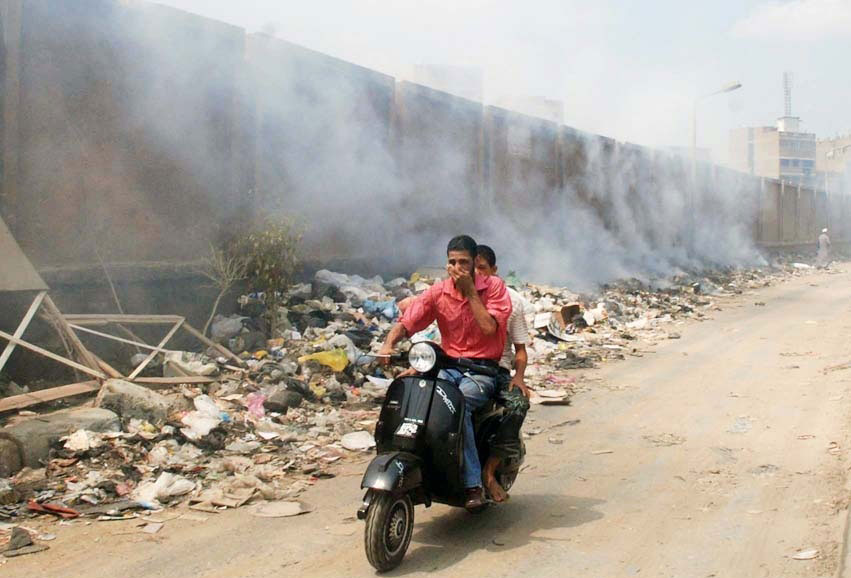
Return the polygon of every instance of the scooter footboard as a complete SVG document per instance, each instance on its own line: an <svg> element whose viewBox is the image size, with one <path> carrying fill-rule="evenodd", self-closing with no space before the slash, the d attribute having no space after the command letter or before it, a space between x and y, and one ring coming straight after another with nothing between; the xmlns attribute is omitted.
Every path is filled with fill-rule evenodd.
<svg viewBox="0 0 851 578"><path fill-rule="evenodd" d="M382 454L375 457L369 465L362 479L361 488L368 488L396 493L406 493L421 486L423 481L421 460L416 456L407 452L396 451Z"/></svg>

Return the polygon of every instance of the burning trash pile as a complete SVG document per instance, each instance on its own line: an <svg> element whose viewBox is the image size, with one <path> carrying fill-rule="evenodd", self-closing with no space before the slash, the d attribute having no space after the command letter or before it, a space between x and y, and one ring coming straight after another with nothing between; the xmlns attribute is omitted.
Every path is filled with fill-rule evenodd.
<svg viewBox="0 0 851 578"><path fill-rule="evenodd" d="M294 286L279 299L272 324L261 294L240 297L241 315L218 316L212 324L212 338L240 356L246 367L237 367L216 353L167 352L161 358L163 375L209 376L209 383L190 382L162 393L122 380L106 381L92 407L65 410L37 417L17 416L3 431L14 447L40 438L44 446L28 457L24 451L18 464L4 460L0 436L0 525L43 514L64 518L87 516L104 520L131 519L140 510L155 510L187 502L191 509L213 512L254 502L291 500L319 479L334 476L333 467L337 462L366 459L380 403L395 371L380 366L373 355L399 315L398 301L427 289L435 279L416 273L409 279L369 279L321 270L311 282ZM605 287L593 295L575 294L568 289L522 283L510 275L507 280L523 297L529 327L533 328L527 383L533 391L533 404L568 404L581 376L569 370L592 368L609 361L640 354L641 347L678 337L677 326L690 319L704 319L716 307L719 298L766 286L781 275L805 273L791 266L783 270L735 271L700 277L683 276L650 285L633 281ZM436 325L410 339L441 341ZM61 413L60 426L47 435L36 429ZM91 420L73 421L84 412L98 412Z"/></svg>

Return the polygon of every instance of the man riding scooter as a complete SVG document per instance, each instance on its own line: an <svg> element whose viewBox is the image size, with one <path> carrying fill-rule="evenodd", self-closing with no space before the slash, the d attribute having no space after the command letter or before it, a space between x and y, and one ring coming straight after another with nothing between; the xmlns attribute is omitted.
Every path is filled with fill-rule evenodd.
<svg viewBox="0 0 851 578"><path fill-rule="evenodd" d="M498 403L504 408L500 426L490 446L491 452L483 468L483 481L485 488L493 501L500 502L507 500L509 496L497 479L496 473L501 464L507 460L517 459L523 455L520 440L520 430L529 408L530 393L525 384L525 372L528 361L526 346L530 342L529 329L526 321L523 298L511 288L507 288L512 304L512 311L507 324L507 338L504 351L499 363L496 398ZM478 245L475 266L477 276L496 276L498 272L495 252L488 245ZM511 374L512 365L515 370L514 377Z"/></svg>
<svg viewBox="0 0 851 578"><path fill-rule="evenodd" d="M468 235L459 235L450 240L447 247L447 279L437 283L416 298L406 309L400 321L391 329L380 352L388 362L398 340L422 330L436 320L441 333L442 345L448 355L469 360L484 366L497 367L505 346L507 322L511 312L511 301L503 281L496 276L476 276L474 264L477 251L477 243ZM463 430L464 476L466 495L465 508L472 511L480 509L485 503L482 481L482 471L475 442L472 413L496 395L496 385L494 377L449 369L441 371L440 377L454 383L465 396L465 410Z"/></svg>

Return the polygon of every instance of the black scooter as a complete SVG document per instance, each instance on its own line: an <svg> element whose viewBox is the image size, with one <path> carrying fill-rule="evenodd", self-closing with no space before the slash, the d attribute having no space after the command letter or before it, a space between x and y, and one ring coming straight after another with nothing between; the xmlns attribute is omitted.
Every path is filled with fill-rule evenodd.
<svg viewBox="0 0 851 578"><path fill-rule="evenodd" d="M438 378L439 370L453 368L474 374L497 376L497 368L447 356L439 346L429 341L412 345L407 355L409 364L420 374L394 380L389 386L375 430L377 453L364 475L361 486L367 490L356 516L365 522L365 551L370 564L379 571L387 571L400 565L409 545L413 529L415 504L425 504L428 508L433 501L463 508L466 498L462 476L463 458L463 436L462 432L465 400L460 390L451 382ZM490 444L502 420L502 407L492 402L477 411L473 418L480 462L484 465L490 453ZM521 451L518 459L504 460L496 474L498 482L507 490L512 486L522 464L525 450L521 440Z"/></svg>

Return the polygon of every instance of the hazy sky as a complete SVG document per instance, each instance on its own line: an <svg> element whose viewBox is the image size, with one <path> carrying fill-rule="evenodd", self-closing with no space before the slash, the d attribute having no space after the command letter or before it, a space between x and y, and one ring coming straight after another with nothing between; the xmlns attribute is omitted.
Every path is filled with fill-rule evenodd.
<svg viewBox="0 0 851 578"><path fill-rule="evenodd" d="M698 111L698 146L711 147L716 162L726 160L728 129L739 126L771 124L783 113L782 72L789 69L794 75L792 113L802 117L804 130L816 132L819 137L851 132L851 77L848 59L851 54L851 0L797 0L777 2L750 0L717 0L711 3L676 0L615 1L611 0L413 0L159 0L165 4L247 28L248 32L267 31L289 41L400 77L414 64L448 64L480 67L484 70L486 98L504 95L538 95L565 101L565 125L653 147L689 144L691 106L696 95L708 93L731 81L743 82L743 89L701 101Z"/></svg>

